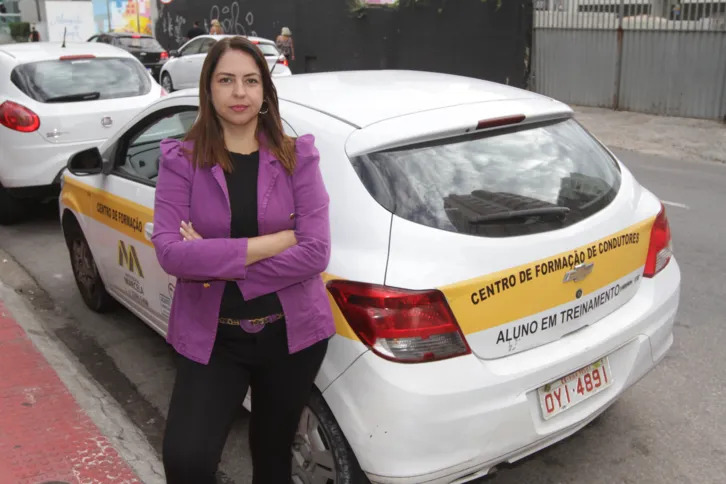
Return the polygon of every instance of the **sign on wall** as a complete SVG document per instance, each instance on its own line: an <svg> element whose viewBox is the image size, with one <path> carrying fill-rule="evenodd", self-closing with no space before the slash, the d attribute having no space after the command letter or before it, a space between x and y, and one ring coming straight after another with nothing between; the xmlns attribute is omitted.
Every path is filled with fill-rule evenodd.
<svg viewBox="0 0 726 484"><path fill-rule="evenodd" d="M145 34L152 34L151 17L151 0L92 0L97 32L137 32Z"/></svg>
<svg viewBox="0 0 726 484"><path fill-rule="evenodd" d="M66 33L65 38L67 42L82 42L87 40L95 31L93 8L91 2L63 1L46 1L46 8L48 39L50 41L62 41L64 37L64 29Z"/></svg>

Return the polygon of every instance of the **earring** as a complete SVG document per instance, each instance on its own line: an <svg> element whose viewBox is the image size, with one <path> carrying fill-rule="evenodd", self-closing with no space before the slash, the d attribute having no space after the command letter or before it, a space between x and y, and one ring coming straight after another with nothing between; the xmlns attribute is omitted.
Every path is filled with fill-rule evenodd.
<svg viewBox="0 0 726 484"><path fill-rule="evenodd" d="M269 106L267 103L267 101L263 101L262 106L259 112L259 115L264 115L268 113L269 111Z"/></svg>

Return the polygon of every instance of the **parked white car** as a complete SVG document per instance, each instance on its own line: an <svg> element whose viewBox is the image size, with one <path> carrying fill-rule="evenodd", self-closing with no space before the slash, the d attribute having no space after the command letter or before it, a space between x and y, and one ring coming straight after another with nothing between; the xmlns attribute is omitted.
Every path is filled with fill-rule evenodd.
<svg viewBox="0 0 726 484"><path fill-rule="evenodd" d="M139 61L127 52L109 45L89 43L69 43L65 48L59 43L0 44L0 225L21 221L27 206L27 199L38 199L57 195L60 172L64 169L71 154L89 147L99 145L111 137L136 114L162 95L162 88L152 78Z"/></svg>
<svg viewBox="0 0 726 484"><path fill-rule="evenodd" d="M161 84L167 92L189 88L198 88L203 64L209 50L216 41L226 37L233 37L233 35L201 35L190 40L178 49L169 52L170 58L161 69L160 80ZM259 47L266 59L273 77L277 78L291 75L291 71L284 55L280 53L273 40L249 36L247 38Z"/></svg>
<svg viewBox="0 0 726 484"><path fill-rule="evenodd" d="M373 483L446 483L471 481L503 462L513 462L566 437L588 424L658 363L672 344L674 320L679 302L680 270L671 252L669 225L662 204L604 147L572 118L572 111L563 104L531 92L464 77L407 71L366 71L293 76L276 81L285 130L292 136L313 133L321 156L320 166L330 197L332 256L325 275L337 330L317 378L316 389L304 413L294 448L294 482L353 483L364 474ZM70 160L60 201L60 214L76 281L85 301L93 310L105 310L114 298L164 335L176 281L161 270L151 243L154 191L162 138L183 138L198 114L198 92L185 90L153 104L99 149L83 151Z"/></svg>

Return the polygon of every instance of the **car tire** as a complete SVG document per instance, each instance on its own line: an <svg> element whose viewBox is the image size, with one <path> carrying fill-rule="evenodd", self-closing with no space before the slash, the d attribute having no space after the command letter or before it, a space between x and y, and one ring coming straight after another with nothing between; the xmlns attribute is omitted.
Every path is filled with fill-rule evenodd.
<svg viewBox="0 0 726 484"><path fill-rule="evenodd" d="M63 221L63 228L66 242L70 256L72 270L77 286L86 305L95 312L102 313L108 312L115 308L115 302L106 290L105 286L100 276L98 269L87 241L77 221L70 215L65 215Z"/></svg>
<svg viewBox="0 0 726 484"><path fill-rule="evenodd" d="M23 203L23 200L12 197L5 188L0 185L0 225L10 225L21 221L27 217L29 202Z"/></svg>
<svg viewBox="0 0 726 484"><path fill-rule="evenodd" d="M168 72L164 72L161 77L161 84L164 89L169 93L173 92L174 88L171 76Z"/></svg>
<svg viewBox="0 0 726 484"><path fill-rule="evenodd" d="M307 405L304 409L292 449L293 457L293 470L291 482L295 484L323 483L328 484L368 484L369 480L362 471L354 454L335 418L321 395L318 391L313 391Z"/></svg>

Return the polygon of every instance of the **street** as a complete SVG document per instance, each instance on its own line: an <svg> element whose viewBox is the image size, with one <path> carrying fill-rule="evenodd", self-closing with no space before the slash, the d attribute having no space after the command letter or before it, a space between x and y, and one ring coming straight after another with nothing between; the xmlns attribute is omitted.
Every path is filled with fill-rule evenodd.
<svg viewBox="0 0 726 484"><path fill-rule="evenodd" d="M726 444L723 370L726 360L721 344L726 338L723 316L726 306L721 284L726 267L726 226L722 212L726 204L726 164L678 160L626 151L616 152L641 183L666 202L676 256L682 271L682 292L674 345L662 363L592 424L570 438L478 481L484 483L702 483L721 482L726 474ZM52 204L41 208L32 220L13 226L0 226L0 248L6 251L30 273L40 288L26 288L26 296L32 300L50 332L70 348L94 379L119 402L156 450L160 451L166 411L174 377L172 352L161 337L122 307L105 316L88 311L75 285L57 217L57 207ZM242 410L226 446L221 468L223 482L247 483L251 481L246 412Z"/></svg>

